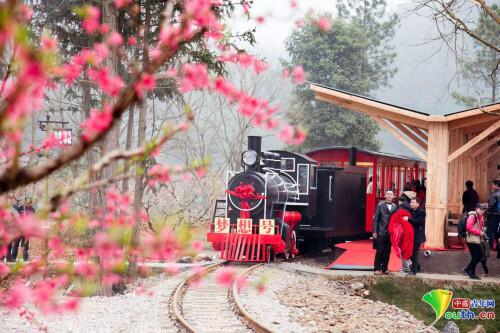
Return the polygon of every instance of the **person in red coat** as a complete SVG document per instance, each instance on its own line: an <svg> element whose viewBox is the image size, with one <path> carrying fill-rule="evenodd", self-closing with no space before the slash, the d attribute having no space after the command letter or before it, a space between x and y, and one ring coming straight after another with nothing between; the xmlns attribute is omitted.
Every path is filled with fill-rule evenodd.
<svg viewBox="0 0 500 333"><path fill-rule="evenodd" d="M413 252L414 235L414 231L412 225L407 221L411 217L411 213L403 207L404 203L403 204L404 198L400 198L399 201L400 205L398 210L391 216L389 224L389 232L392 246L395 253L397 257L407 262L408 262Z"/></svg>

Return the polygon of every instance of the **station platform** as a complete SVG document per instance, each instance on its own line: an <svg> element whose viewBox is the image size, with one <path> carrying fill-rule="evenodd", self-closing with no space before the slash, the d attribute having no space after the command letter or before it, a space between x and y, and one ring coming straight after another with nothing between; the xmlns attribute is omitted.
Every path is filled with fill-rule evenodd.
<svg viewBox="0 0 500 333"><path fill-rule="evenodd" d="M355 241L337 244L336 245L337 248L344 250L344 252L335 260L331 264L327 266L328 269L347 270L362 270L373 271L374 260L376 251L373 248L373 240L361 240L359 241ZM391 253L388 270L392 272L397 272L402 268L402 264L401 260Z"/></svg>

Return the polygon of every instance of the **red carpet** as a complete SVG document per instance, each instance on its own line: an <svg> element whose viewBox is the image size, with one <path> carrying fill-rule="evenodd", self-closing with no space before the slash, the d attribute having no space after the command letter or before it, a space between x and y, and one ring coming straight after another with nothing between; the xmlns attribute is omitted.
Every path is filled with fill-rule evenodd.
<svg viewBox="0 0 500 333"><path fill-rule="evenodd" d="M347 250L342 254L326 268L330 269L341 269L364 270L373 270L375 251L373 248L373 240L361 240L359 241L355 241L337 244L336 247ZM389 263L389 271L399 271L402 267L401 259L391 252L391 255Z"/></svg>

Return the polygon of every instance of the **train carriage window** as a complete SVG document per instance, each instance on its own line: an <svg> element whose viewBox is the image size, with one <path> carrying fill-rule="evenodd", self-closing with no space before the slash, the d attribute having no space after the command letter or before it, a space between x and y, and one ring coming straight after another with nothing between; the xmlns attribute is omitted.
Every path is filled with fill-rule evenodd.
<svg viewBox="0 0 500 333"><path fill-rule="evenodd" d="M369 194L373 193L373 167L369 167L368 170L368 175L367 182L366 193Z"/></svg>
<svg viewBox="0 0 500 333"><path fill-rule="evenodd" d="M311 167L310 178L310 182L309 182L311 190L312 189L316 189L317 187L317 167L313 165Z"/></svg>
<svg viewBox="0 0 500 333"><path fill-rule="evenodd" d="M297 167L297 173L298 175L297 180L299 192L299 194L308 194L309 180L309 165L307 164L298 164Z"/></svg>
<svg viewBox="0 0 500 333"><path fill-rule="evenodd" d="M281 170L287 172L294 172L295 170L295 158L282 158L281 161Z"/></svg>

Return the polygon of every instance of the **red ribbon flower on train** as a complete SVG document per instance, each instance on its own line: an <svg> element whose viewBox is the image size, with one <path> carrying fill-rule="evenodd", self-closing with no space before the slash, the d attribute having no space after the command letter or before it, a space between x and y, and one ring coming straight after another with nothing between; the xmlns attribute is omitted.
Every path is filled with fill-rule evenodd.
<svg viewBox="0 0 500 333"><path fill-rule="evenodd" d="M266 199L266 196L260 195L255 193L255 189L252 184L248 184L240 183L240 185L234 188L234 191L230 190L226 190L226 194L227 193L234 196L240 200L240 218L250 218L250 212L249 210L251 207L249 203L250 200L262 199Z"/></svg>

